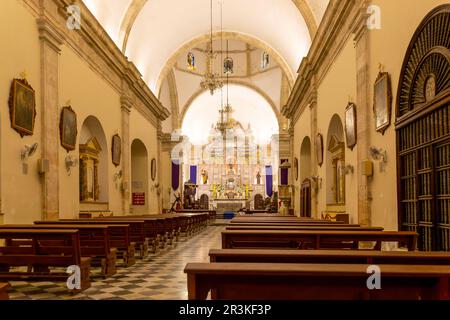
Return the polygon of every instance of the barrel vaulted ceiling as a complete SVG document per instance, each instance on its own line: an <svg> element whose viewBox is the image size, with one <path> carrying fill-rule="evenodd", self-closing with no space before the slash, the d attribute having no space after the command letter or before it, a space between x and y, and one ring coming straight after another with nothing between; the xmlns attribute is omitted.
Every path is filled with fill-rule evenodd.
<svg viewBox="0 0 450 320"><path fill-rule="evenodd" d="M130 60L134 62L152 91L157 94L161 74L171 57L185 45L209 33L210 29L210 0L203 0L83 0L84 3L105 29L111 38ZM302 59L306 54L328 4L328 0L213 0L214 11L213 20L214 33L220 31L220 15L219 8L221 2L223 7L223 31L244 36L263 44L278 54L288 67L292 77L296 77L298 67Z"/></svg>

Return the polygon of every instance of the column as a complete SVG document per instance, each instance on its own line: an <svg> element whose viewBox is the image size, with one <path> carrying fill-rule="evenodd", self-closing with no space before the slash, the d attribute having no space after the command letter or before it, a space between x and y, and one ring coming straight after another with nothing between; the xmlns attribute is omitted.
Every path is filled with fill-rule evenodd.
<svg viewBox="0 0 450 320"><path fill-rule="evenodd" d="M316 145L315 141L318 133L317 118L317 92L315 91L310 101L309 108L310 106L310 113L311 133L310 137L311 147L311 153L310 157L311 161L311 176L318 176L318 166L316 154ZM311 189L311 216L318 218L320 217L318 210L318 193L319 191L318 186L313 185Z"/></svg>
<svg viewBox="0 0 450 320"><path fill-rule="evenodd" d="M161 122L162 121L158 120L157 137L157 172L156 181L153 183L158 183L159 185L157 192L158 202L158 212L156 213L162 213L162 208L163 208L161 192L159 188L162 188L161 181L161 174L162 164L161 166L162 158L162 145L163 135Z"/></svg>
<svg viewBox="0 0 450 320"><path fill-rule="evenodd" d="M358 166L357 175L358 173L358 223L364 226L371 226L371 221L370 186L367 176L361 174L362 170L362 162L368 158L368 151L370 144L370 133L371 105L370 76L369 72L370 62L370 34L366 24L366 20L363 16L355 32L357 83L357 96L356 100L357 108L357 138L358 146L357 150Z"/></svg>
<svg viewBox="0 0 450 320"><path fill-rule="evenodd" d="M132 109L133 103L131 99L128 96L124 95L121 98L121 107L122 129L122 192L122 214L126 215L130 213L130 191L131 187L130 183L131 179L131 172L130 168L131 164L129 123L130 113Z"/></svg>
<svg viewBox="0 0 450 320"><path fill-rule="evenodd" d="M37 19L40 43L41 65L41 106L42 138L41 142L42 148L42 158L48 160L49 164L49 171L43 174L43 201L42 220L55 220L59 218L59 166L58 162L59 142L59 116L60 112L59 105L58 89L59 81L59 57L63 41L63 37L56 29L51 22L44 17Z"/></svg>

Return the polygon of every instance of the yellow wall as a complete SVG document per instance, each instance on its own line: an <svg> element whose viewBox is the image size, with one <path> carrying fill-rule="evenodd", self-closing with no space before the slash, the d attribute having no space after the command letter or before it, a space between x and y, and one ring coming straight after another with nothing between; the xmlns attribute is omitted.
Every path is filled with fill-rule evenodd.
<svg viewBox="0 0 450 320"><path fill-rule="evenodd" d="M375 146L386 150L388 160L385 172L380 172L377 162L374 167L374 177L371 185L373 198L372 205L372 225L383 225L387 230L397 230L397 193L395 131L394 125L395 119L395 108L398 83L402 66L406 51L414 33L425 16L437 6L449 2L444 0L394 0L373 0L373 4L381 7L381 29L371 31L371 49L370 56L371 60L370 83L372 88L378 74L378 67L379 63L384 65L385 72L389 72L391 76L393 93L393 114L391 118L391 125L383 135L375 131L374 121L371 121L371 144Z"/></svg>
<svg viewBox="0 0 450 320"><path fill-rule="evenodd" d="M297 158L299 162L299 170L298 179L296 182L294 177L295 191L293 205L294 203L295 214L299 216L300 214L300 203L301 179L303 167L300 164L300 155L301 145L303 140L306 136L311 137L310 109L308 107L303 113L300 118L295 125L294 130L294 142L293 148L294 158Z"/></svg>
<svg viewBox="0 0 450 320"><path fill-rule="evenodd" d="M41 219L42 203L42 191L39 176L37 170L37 162L41 153L41 123L40 116L42 112L40 97L40 47L37 28L35 19L24 4L17 1L2 1L0 13L0 20L3 26L0 30L0 38L3 44L0 49L0 59L2 63L0 70L0 99L1 103L0 112L0 158L1 170L0 174L1 188L1 211L4 215L4 223L23 223ZM27 79L36 92L36 107L37 113L34 130L34 135L21 138L19 134L11 128L11 124L8 105L9 92L12 79L19 78L25 70ZM32 144L38 142L39 146L35 155L28 160L28 175L23 175L22 170L21 151L25 144Z"/></svg>
<svg viewBox="0 0 450 320"><path fill-rule="evenodd" d="M148 166L149 188L149 194L146 200L148 200L148 209L150 214L155 214L159 213L158 208L158 202L159 200L156 191L152 189L153 185L158 182L158 172L155 181L151 181L151 161L154 157L158 162L157 137L157 133L156 128L147 121L138 111L132 109L130 116L130 146L133 139L138 139L142 141L147 149L149 162ZM161 172L162 176L167 173Z"/></svg>
<svg viewBox="0 0 450 320"><path fill-rule="evenodd" d="M90 69L88 65L77 56L70 48L63 46L60 58L60 89L59 93L60 105L64 106L69 99L72 107L77 114L78 134L77 140L79 144L87 141L80 141L80 136L81 128L85 119L89 116L93 116L97 118L101 124L106 138L107 148L103 152L107 152L108 156L108 180L109 210L116 214L122 213L122 193L113 180L113 176L119 169L112 164L111 151L112 136L115 134L121 135L121 115L120 98L119 94ZM75 217L79 211L79 166L73 168L72 173L69 177L64 165L67 152L61 146L59 150L60 172L60 217L65 218ZM76 150L69 153L78 158L80 153Z"/></svg>
<svg viewBox="0 0 450 320"><path fill-rule="evenodd" d="M29 223L42 218L42 186L41 179L37 171L37 162L41 155L41 131L42 115L40 91L41 71L41 58L39 36L36 20L28 6L21 1L2 1L0 13L0 20L5 27L0 29L0 37L6 45L0 48L0 59L4 62L0 71L0 99L3 103L0 112L0 198L1 202L0 223ZM122 136L120 94L115 90L69 47L62 45L59 60L59 105L60 109L69 102L77 114L78 134L78 145L83 122L89 116L97 117L102 126L107 143L108 173L107 178L109 209L116 215L122 213L122 193L119 186L113 180L113 175L121 169L113 165L111 159L111 140L114 133ZM21 138L11 127L8 105L9 89L13 78L19 78L25 70L28 81L36 91L36 103L37 113L33 136ZM79 214L79 173L78 166L73 168L70 177L65 169L65 158L68 154L62 147L58 145L59 163L59 202L60 218L73 218ZM144 142L149 152L149 159L157 158L157 140L155 127L138 112L133 110L130 116L130 147L132 139L139 138ZM28 174L22 174L21 151L25 144L30 144L39 143L36 154L28 160ZM151 195L150 210L157 211L158 206L156 193ZM69 155L79 158L78 148Z"/></svg>
<svg viewBox="0 0 450 320"><path fill-rule="evenodd" d="M172 166L170 152L164 151L166 152L162 152L161 159L161 167L162 172L161 176L162 182L162 200L164 209L170 209L174 199L171 195L173 191L172 188L172 182L171 178Z"/></svg>

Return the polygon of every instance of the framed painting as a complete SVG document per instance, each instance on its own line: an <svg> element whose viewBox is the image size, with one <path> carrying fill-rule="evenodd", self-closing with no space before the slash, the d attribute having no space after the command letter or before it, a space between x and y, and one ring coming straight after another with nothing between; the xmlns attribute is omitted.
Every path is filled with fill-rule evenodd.
<svg viewBox="0 0 450 320"><path fill-rule="evenodd" d="M319 133L316 138L316 157L318 165L321 167L323 163L323 138L322 134Z"/></svg>
<svg viewBox="0 0 450 320"><path fill-rule="evenodd" d="M356 105L353 103L349 103L346 109L345 114L345 131L347 147L351 150L354 148L357 142L357 133L356 128L357 125L356 120L357 122L356 115Z"/></svg>
<svg viewBox="0 0 450 320"><path fill-rule="evenodd" d="M113 163L116 167L120 165L121 155L121 139L119 135L117 134L115 134L112 139L112 161Z"/></svg>
<svg viewBox="0 0 450 320"><path fill-rule="evenodd" d="M67 152L71 151L76 149L77 131L77 116L71 106L67 106L62 108L60 119L60 134L61 144L63 148L67 150Z"/></svg>
<svg viewBox="0 0 450 320"><path fill-rule="evenodd" d="M28 83L25 79L14 79L11 84L9 100L9 105L11 121L11 127L21 135L21 137L28 135L33 135L36 113L35 91Z"/></svg>
<svg viewBox="0 0 450 320"><path fill-rule="evenodd" d="M154 157L151 161L151 177L154 182L156 178L156 160Z"/></svg>
<svg viewBox="0 0 450 320"><path fill-rule="evenodd" d="M376 80L374 87L374 103L373 107L375 122L375 130L383 134L390 125L391 121L392 97L392 92L390 76L387 72L380 72Z"/></svg>

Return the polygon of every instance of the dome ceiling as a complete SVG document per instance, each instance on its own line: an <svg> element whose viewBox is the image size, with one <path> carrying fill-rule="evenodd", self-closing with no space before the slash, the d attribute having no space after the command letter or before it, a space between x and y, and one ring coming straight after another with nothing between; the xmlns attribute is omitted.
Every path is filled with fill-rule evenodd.
<svg viewBox="0 0 450 320"><path fill-rule="evenodd" d="M168 0L82 0L102 25L119 48L125 49L125 53L137 66L150 88L156 93L159 77L167 62L181 47L195 39L209 33L210 27L210 9L208 0L194 0L188 1ZM223 31L242 35L264 44L278 53L286 63L294 77L302 58L306 55L311 43L311 37L321 20L329 0L223 0ZM214 21L213 25L214 31L219 31L220 19L219 2L214 0ZM316 22L316 26L312 26L311 20Z"/></svg>

